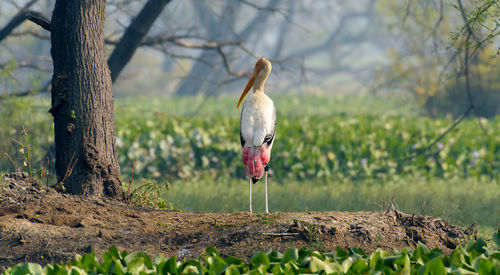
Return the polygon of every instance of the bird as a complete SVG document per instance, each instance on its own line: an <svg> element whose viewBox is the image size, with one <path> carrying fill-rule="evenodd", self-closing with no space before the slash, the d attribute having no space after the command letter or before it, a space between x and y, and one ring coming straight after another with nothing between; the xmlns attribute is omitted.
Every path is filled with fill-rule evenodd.
<svg viewBox="0 0 500 275"><path fill-rule="evenodd" d="M268 164L270 160L272 147L274 143L276 132L276 109L272 100L269 96L264 93L264 86L272 68L271 62L265 58L261 58L255 63L255 68L248 81L245 88L238 101L237 110L249 91L253 86L253 92L248 96L243 105L240 120L240 141L242 149L242 160L245 167L245 174L249 183L249 212L252 213L252 185L264 176L265 192L265 213L269 213L268 202L267 180L268 172Z"/></svg>

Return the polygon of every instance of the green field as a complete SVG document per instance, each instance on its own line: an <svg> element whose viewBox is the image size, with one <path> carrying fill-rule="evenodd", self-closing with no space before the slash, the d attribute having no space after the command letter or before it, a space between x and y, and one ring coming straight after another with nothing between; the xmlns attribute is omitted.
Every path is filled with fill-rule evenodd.
<svg viewBox="0 0 500 275"><path fill-rule="evenodd" d="M420 152L454 121L450 118L430 118L422 116L411 97L398 95L340 95L336 96L304 95L272 95L278 110L278 132L270 166L270 209L275 211L350 210L378 210L392 202L403 211L435 215L465 225L476 222L487 235L500 226L500 118L482 121L486 128L485 134L475 119L466 120L428 151L411 160L404 159ZM117 100L116 109L117 144L124 181L128 181L134 165L136 186L142 178L170 184L168 192L161 193L174 207L189 211L235 212L247 210L247 187L241 162L238 132L239 114L234 96L222 96L215 98L125 98ZM10 99L1 103L0 116L9 118L0 120L0 152L8 154L16 164L3 155L0 161L0 171L26 170L22 162L32 163L34 174L51 148L53 140L51 118L48 112L49 99L34 97L21 99ZM255 186L254 194L256 210L262 210L263 187L260 183ZM31 155L27 159L28 144ZM22 134L24 128L28 137Z"/></svg>

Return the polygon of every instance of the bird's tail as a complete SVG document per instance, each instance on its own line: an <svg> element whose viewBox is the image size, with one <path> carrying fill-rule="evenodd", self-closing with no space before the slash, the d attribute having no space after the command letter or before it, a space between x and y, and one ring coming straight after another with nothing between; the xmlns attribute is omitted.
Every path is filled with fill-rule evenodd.
<svg viewBox="0 0 500 275"><path fill-rule="evenodd" d="M243 150L242 159L246 169L245 170L247 177L252 179L253 183L257 182L261 178L263 177L265 170L270 158L270 150L264 145L258 147L245 147Z"/></svg>

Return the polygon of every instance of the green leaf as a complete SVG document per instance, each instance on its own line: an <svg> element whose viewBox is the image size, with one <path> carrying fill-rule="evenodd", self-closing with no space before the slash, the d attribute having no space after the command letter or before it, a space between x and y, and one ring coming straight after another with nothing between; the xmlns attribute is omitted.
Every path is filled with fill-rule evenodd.
<svg viewBox="0 0 500 275"><path fill-rule="evenodd" d="M237 275L241 274L237 266L235 265L230 265L230 267L229 265L225 271L225 274L228 275Z"/></svg>
<svg viewBox="0 0 500 275"><path fill-rule="evenodd" d="M436 257L425 264L425 270L423 274L426 275L435 275L446 274L446 270L441 257Z"/></svg>
<svg viewBox="0 0 500 275"><path fill-rule="evenodd" d="M500 229L495 233L494 233L492 238L498 249L499 247L500 249Z"/></svg>
<svg viewBox="0 0 500 275"><path fill-rule="evenodd" d="M24 264L19 264L13 267L12 272L13 275L33 274L43 274L43 270L41 266L41 265L33 263L22 263Z"/></svg>
<svg viewBox="0 0 500 275"><path fill-rule="evenodd" d="M250 260L250 263L255 266L261 266L261 265L266 267L266 269L270 266L270 262L268 257L267 254L261 251L255 253Z"/></svg>
<svg viewBox="0 0 500 275"><path fill-rule="evenodd" d="M485 275L494 274L494 265L492 261L484 258L480 258L477 270L479 274L480 275Z"/></svg>
<svg viewBox="0 0 500 275"><path fill-rule="evenodd" d="M384 263L381 257L380 249L377 249L371 256L370 258L369 265L372 270L381 270L382 267Z"/></svg>
<svg viewBox="0 0 500 275"><path fill-rule="evenodd" d="M218 257L220 258L220 255L216 248L212 247L207 247L205 250L204 254L206 255Z"/></svg>
<svg viewBox="0 0 500 275"><path fill-rule="evenodd" d="M350 271L354 274L361 274L366 273L369 269L369 267L364 259L357 259L352 265L350 269Z"/></svg>
<svg viewBox="0 0 500 275"><path fill-rule="evenodd" d="M348 258L342 262L342 272L347 273L351 267L353 263L353 259L350 257Z"/></svg>
<svg viewBox="0 0 500 275"><path fill-rule="evenodd" d="M476 251L480 253L484 253L485 252L485 248L487 245L485 241L481 238L478 238L476 242L475 242L473 247L475 251Z"/></svg>
<svg viewBox="0 0 500 275"><path fill-rule="evenodd" d="M131 265L134 265L134 268L138 268L135 266L139 265L139 266L143 265L145 267L140 267L142 271L142 268L147 268L152 269L153 267L153 263L150 257L150 256L143 252L134 252L129 254L127 254L124 258L124 260L129 268L129 270Z"/></svg>
<svg viewBox="0 0 500 275"><path fill-rule="evenodd" d="M109 254L107 255L111 256L116 259L120 259L121 257L119 252L117 248L118 247L112 246L107 253L103 253L105 254Z"/></svg>
<svg viewBox="0 0 500 275"><path fill-rule="evenodd" d="M224 259L224 260L227 264L232 265L239 265L244 264L244 261L240 259L235 257L230 256L225 258Z"/></svg>
<svg viewBox="0 0 500 275"><path fill-rule="evenodd" d="M168 258L166 262L161 271L162 274L168 274L166 273L175 274L180 274L178 273L177 264L177 260L176 256L171 256L173 257Z"/></svg>
<svg viewBox="0 0 500 275"><path fill-rule="evenodd" d="M295 248L290 248L286 250L283 256L281 263L287 263L291 261L292 260L297 261L299 257L299 254L297 249Z"/></svg>
<svg viewBox="0 0 500 275"><path fill-rule="evenodd" d="M316 257L311 257L310 265L309 266L311 270L311 272L315 273L319 273L320 271L324 271L328 273L331 273L332 271L325 262L321 260Z"/></svg>

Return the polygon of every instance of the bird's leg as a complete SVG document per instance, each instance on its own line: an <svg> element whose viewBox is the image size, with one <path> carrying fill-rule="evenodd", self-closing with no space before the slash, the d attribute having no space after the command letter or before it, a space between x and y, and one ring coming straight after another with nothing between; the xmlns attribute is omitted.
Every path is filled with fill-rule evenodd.
<svg viewBox="0 0 500 275"><path fill-rule="evenodd" d="M249 180L249 212L252 213L252 181L250 177Z"/></svg>
<svg viewBox="0 0 500 275"><path fill-rule="evenodd" d="M269 213L268 208L268 197L267 180L268 173L266 170L265 172L265 213Z"/></svg>

